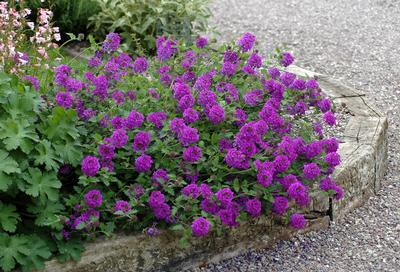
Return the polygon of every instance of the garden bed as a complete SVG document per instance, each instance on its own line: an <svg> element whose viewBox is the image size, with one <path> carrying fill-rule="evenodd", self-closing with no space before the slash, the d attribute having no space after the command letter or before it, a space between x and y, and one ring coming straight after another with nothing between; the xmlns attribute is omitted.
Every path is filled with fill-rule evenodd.
<svg viewBox="0 0 400 272"><path fill-rule="evenodd" d="M271 246L281 239L287 239L297 233L302 233L327 228L330 220L339 220L348 214L353 209L363 204L370 196L378 191L380 187L380 182L387 166L387 135L388 123L386 117L366 101L365 95L323 75L315 73L296 67L291 67L292 72L304 77L316 77L324 93L330 96L335 103L339 103L348 110L351 115L343 132L343 141L340 145L339 152L343 162L333 173L333 177L336 183L343 187L345 194L341 201L333 201L328 197L319 194L312 196L312 202L307 209L303 211L308 221L307 227L301 230L288 229L277 216L263 216L243 224L218 237L213 235L202 239L193 239L187 248L180 248L179 243L180 233L169 231L162 231L159 236L150 238L144 234L122 236L111 240L88 243L84 254L79 262L70 262L61 264L54 260L47 262L45 271L167 271L185 269L199 266L233 257L245 252L251 248L263 248Z"/></svg>

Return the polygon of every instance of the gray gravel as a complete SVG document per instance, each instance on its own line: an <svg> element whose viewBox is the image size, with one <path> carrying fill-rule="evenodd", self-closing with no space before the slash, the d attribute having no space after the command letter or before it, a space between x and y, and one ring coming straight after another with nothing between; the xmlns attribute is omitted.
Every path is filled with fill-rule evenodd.
<svg viewBox="0 0 400 272"><path fill-rule="evenodd" d="M400 1L396 0L235 0L214 0L212 7L214 15L212 23L226 40L238 37L242 32L251 31L257 35L259 43L258 48L268 51L275 47L284 45L294 53L297 65L311 70L330 75L348 85L365 92L380 109L388 113L390 126L389 133L389 168L379 195L373 197L362 207L353 212L342 222L333 225L327 230L299 236L287 241L282 241L271 250L250 251L249 253L196 271L400 271L400 120Z"/></svg>

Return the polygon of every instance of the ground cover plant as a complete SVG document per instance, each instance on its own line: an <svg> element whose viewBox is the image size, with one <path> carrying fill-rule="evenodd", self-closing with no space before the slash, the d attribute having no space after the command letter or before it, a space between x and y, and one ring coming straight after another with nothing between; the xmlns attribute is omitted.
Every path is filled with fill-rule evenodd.
<svg viewBox="0 0 400 272"><path fill-rule="evenodd" d="M296 213L296 206L307 206L314 191L323 190L338 199L344 194L329 176L340 162L337 139L323 139L323 123L332 127L336 122L330 100L322 96L317 81L300 79L284 69L293 62L292 54L285 52L265 61L253 48L256 37L246 32L238 41L215 50L209 47L207 39L201 36L192 47L180 46L176 41L162 37L157 38L157 58L150 60L140 56L134 59L122 52L117 52L121 37L111 32L89 62L87 71L75 71L64 65L57 67L55 77L58 91L55 95L55 101L59 106L76 109L80 117L87 122L88 135L93 135L92 144L86 148L76 194L68 197L72 213L65 224L64 235L68 238L77 234L107 233L115 229L146 230L151 235L158 234L158 227L184 231L183 244L191 236L205 236L212 230L220 231L225 227L234 227L247 220L271 212L282 216L294 229L306 226L305 216ZM319 113L322 122L312 122Z"/></svg>
<svg viewBox="0 0 400 272"><path fill-rule="evenodd" d="M0 267L8 272L18 264L25 270L43 267L43 261L53 255L58 255L61 260L78 259L82 247L79 240L124 231L144 231L150 236L158 235L163 228L182 232L182 246L211 232L218 233L263 215L273 214L293 228L304 228L308 223L298 209L309 205L311 195L322 191L339 200L344 192L328 177L340 162L337 139L323 137L323 127L335 125L333 106L329 99L323 96L316 81L298 78L284 69L294 61L290 53L277 51L265 59L254 48L256 37L250 33L245 33L234 42L215 48L202 36L193 45L187 46L165 37L159 37L156 42L156 58L142 56L133 58L119 49L121 38L117 33L109 33L102 44L93 46L94 56L88 61L87 66L63 64L54 68L54 81L51 85L30 77L27 81L5 74L1 74L1 124L16 123L11 126L2 125L0 153L10 167L1 170L0 183L1 208L0 225ZM33 90L36 83L41 85L42 94Z"/></svg>

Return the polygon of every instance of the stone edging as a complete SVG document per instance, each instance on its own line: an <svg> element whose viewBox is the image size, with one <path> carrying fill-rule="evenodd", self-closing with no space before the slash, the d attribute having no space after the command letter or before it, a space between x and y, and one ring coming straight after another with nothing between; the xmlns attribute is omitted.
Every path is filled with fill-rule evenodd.
<svg viewBox="0 0 400 272"><path fill-rule="evenodd" d="M175 271L203 265L212 262L216 262L245 253L250 249L270 247L280 240L289 238L297 233L302 233L327 228L331 220L339 220L352 210L362 205L368 198L379 190L381 181L387 166L387 136L388 122L386 116L372 106L366 101L365 94L343 85L339 82L328 78L327 76L309 71L294 66L289 70L303 77L317 78L322 90L337 103L345 103L352 115L345 130L345 142L340 144L339 152L342 159L342 165L336 169L333 175L335 182L341 185L346 193L341 201L333 201L327 197L320 194L312 196L312 202L309 208L303 211L308 219L309 223L305 229L298 231L283 226L278 218L271 216L263 216L229 231L218 238L213 235L204 239L194 239L188 248L181 249L178 242L179 233L164 230L158 237L149 238L144 234L139 234L119 237L111 240L88 243L86 249L80 261L61 264L54 260L47 262L45 271L73 272L110 271Z"/></svg>

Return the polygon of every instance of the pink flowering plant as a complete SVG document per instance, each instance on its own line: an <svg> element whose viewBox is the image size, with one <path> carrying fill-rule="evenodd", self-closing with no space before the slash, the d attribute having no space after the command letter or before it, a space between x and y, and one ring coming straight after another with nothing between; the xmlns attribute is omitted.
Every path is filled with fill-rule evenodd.
<svg viewBox="0 0 400 272"><path fill-rule="evenodd" d="M28 20L28 16L32 13L30 9L24 8L23 1L21 1L19 10L12 5L9 6L7 2L1 1L0 4L0 70L11 73L21 75L32 70L49 69L49 51L57 47L56 41L61 40L58 27L52 27L51 20L53 15L51 11L47 9L39 9L36 23Z"/></svg>
<svg viewBox="0 0 400 272"><path fill-rule="evenodd" d="M294 228L304 228L308 222L299 211L310 203L311 195L321 191L339 200L344 192L329 176L340 163L337 139L324 137L324 126L334 126L336 122L331 101L322 94L316 80L300 78L286 69L294 60L289 52L277 52L266 60L254 48L256 37L250 33L245 33L236 41L215 49L210 46L206 38L200 37L193 46L184 46L174 40L161 37L157 38L157 57L150 60L142 56L133 59L127 54L118 50L120 39L118 34L110 33L88 62L87 71L76 70L66 65L56 67L54 103L61 107L75 109L88 130L85 155L77 172L80 176L75 188L77 194L68 196L67 203L71 210L62 230L65 240L77 235L92 235L99 232L106 233L123 229L145 231L151 236L159 234L159 227L184 231L183 242L187 242L189 236L206 236L211 232L234 227L265 214L273 214Z"/></svg>

